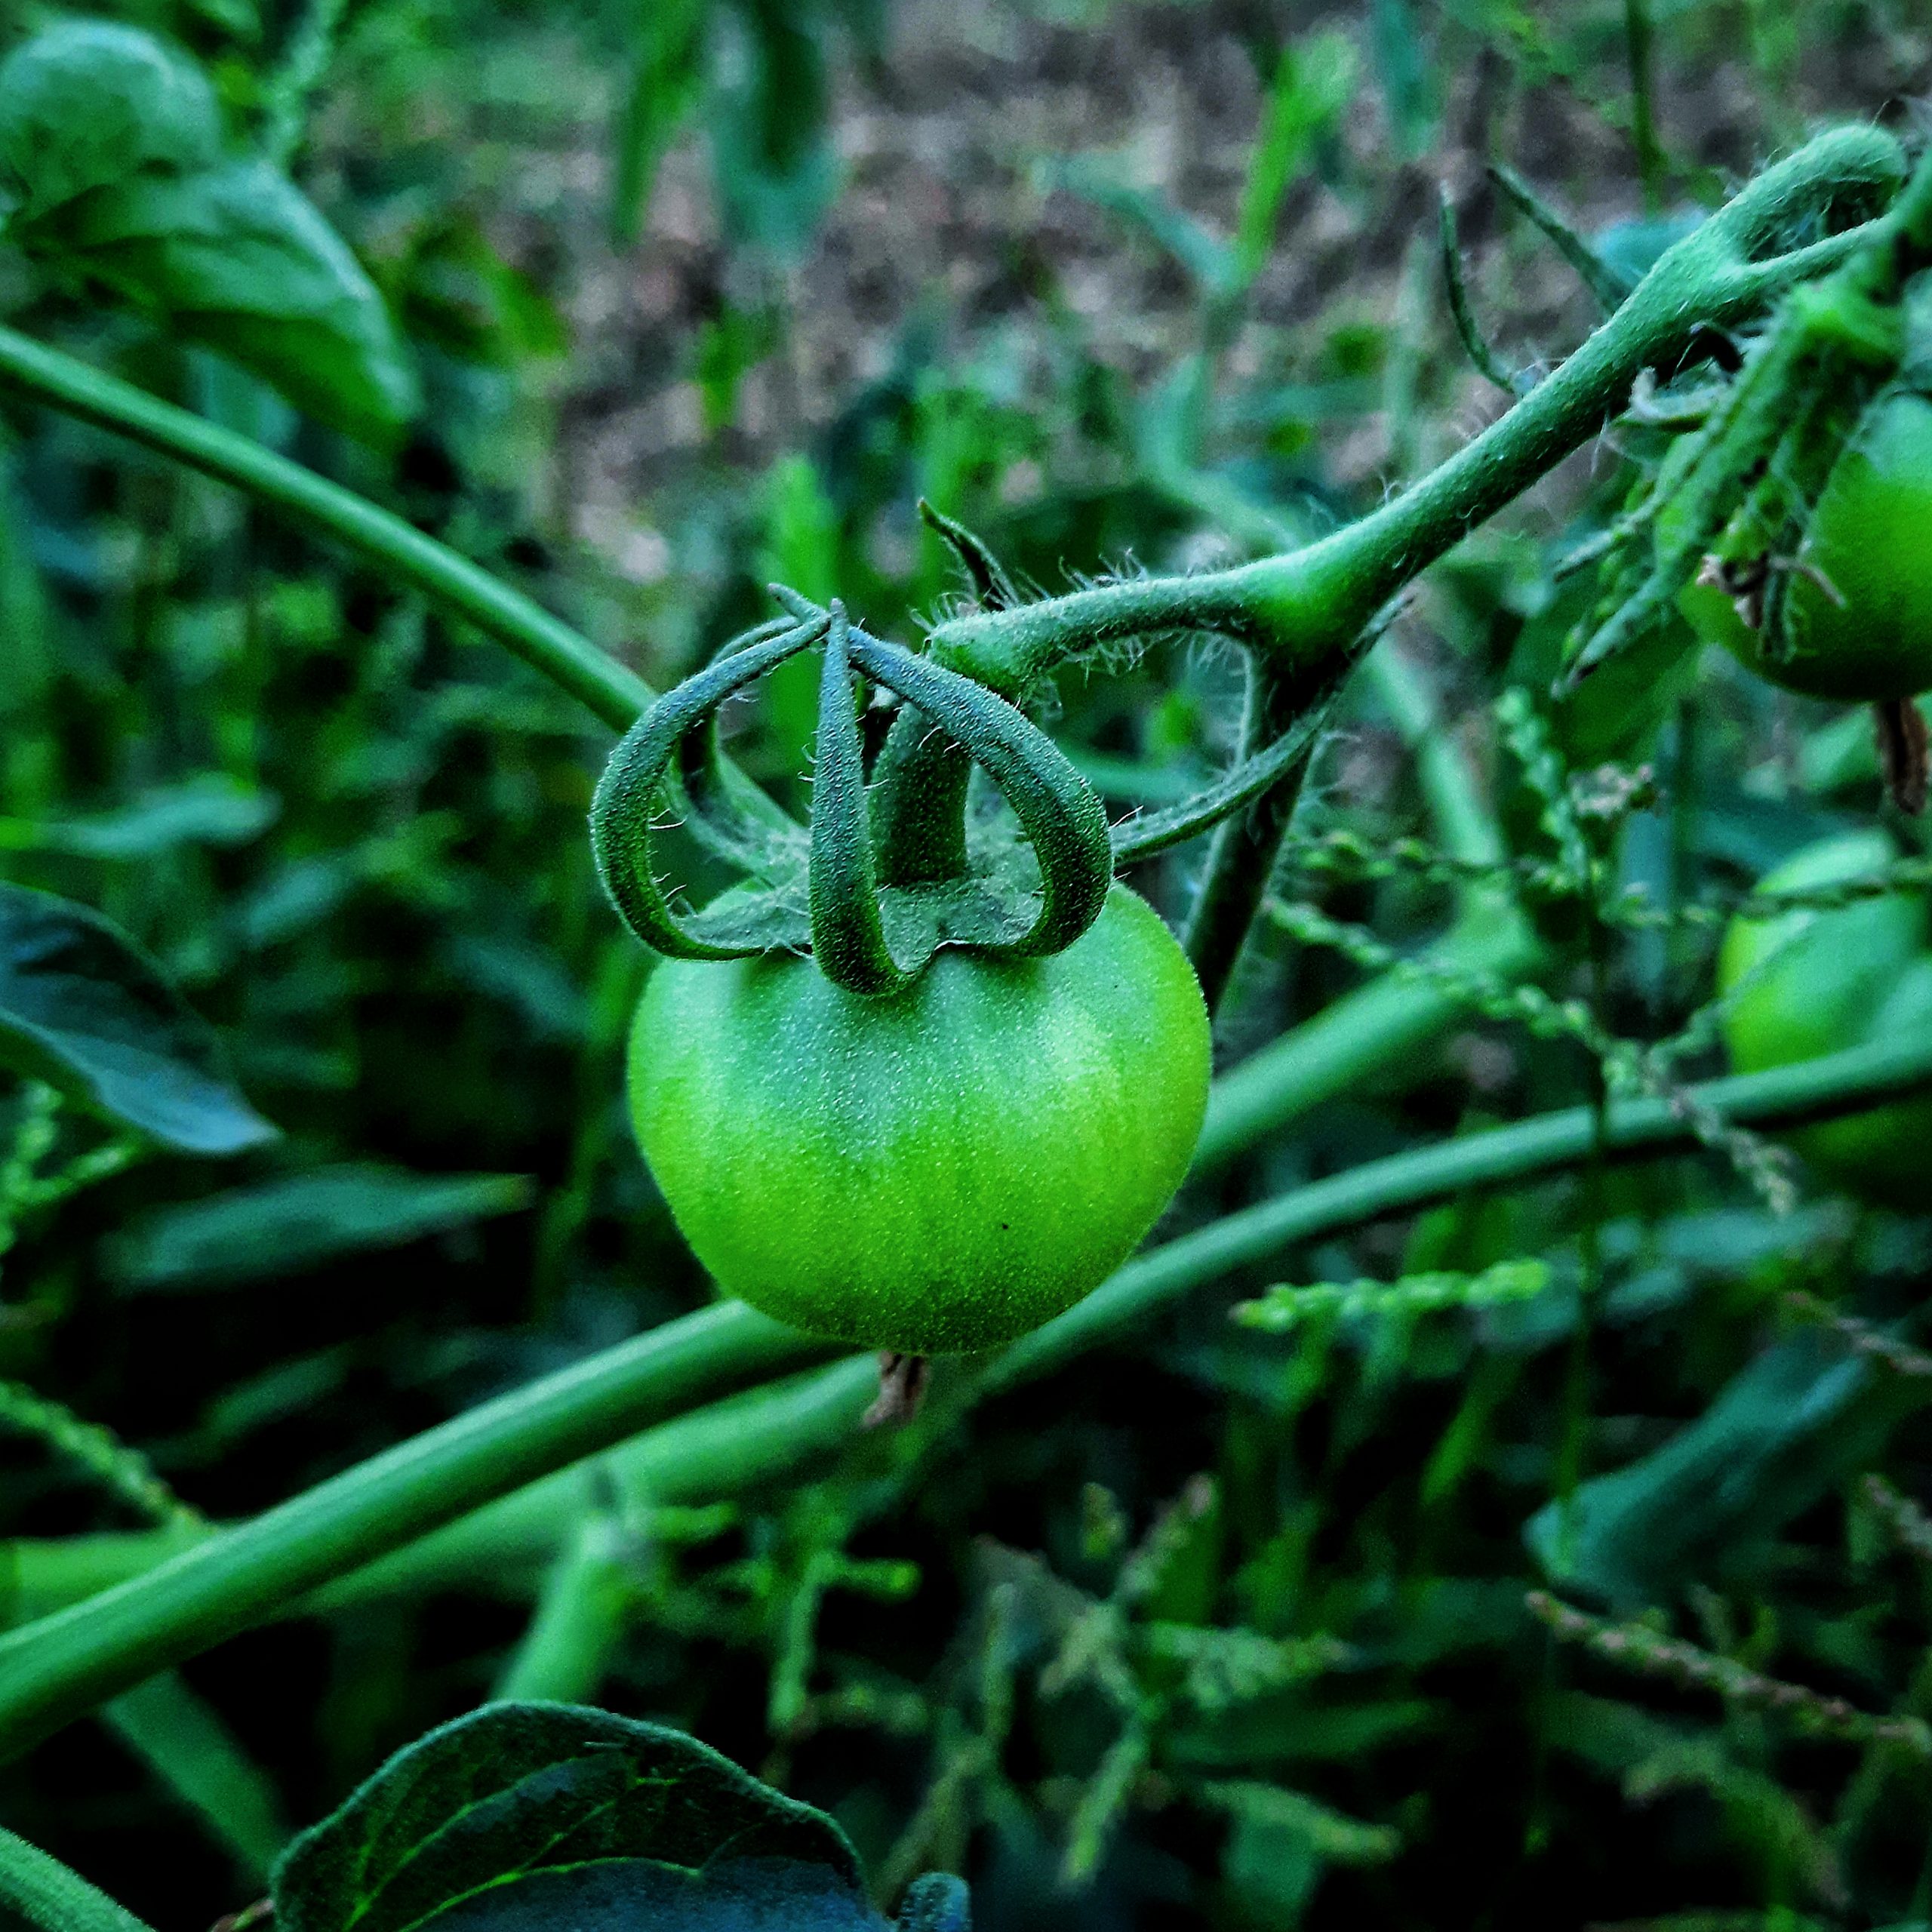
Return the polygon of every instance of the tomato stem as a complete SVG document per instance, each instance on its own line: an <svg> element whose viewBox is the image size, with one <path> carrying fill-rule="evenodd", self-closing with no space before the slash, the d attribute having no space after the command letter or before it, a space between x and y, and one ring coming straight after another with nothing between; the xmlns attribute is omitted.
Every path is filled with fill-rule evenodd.
<svg viewBox="0 0 1932 1932"><path fill-rule="evenodd" d="M680 1318L463 1414L254 1518L211 1536L102 1592L0 1638L0 1761L10 1758L149 1675L297 1608L323 1608L458 1574L499 1574L507 1557L553 1552L576 1518L570 1503L594 1500L589 1458L611 1451L613 1473L656 1503L727 1495L846 1441L878 1389L876 1357L857 1356L711 1407L697 1407L721 1386L797 1367L826 1349L737 1302ZM994 1358L972 1386L980 1396L1057 1369L1201 1286L1294 1245L1480 1188L1518 1186L1575 1168L1588 1158L1598 1128L1594 1109L1583 1105L1371 1161L1218 1220L1135 1257L1084 1300ZM1740 1125L1765 1128L1843 1114L1932 1086L1932 1038L1884 1041L1760 1073L1718 1079L1690 1091L1697 1106ZM1627 1158L1687 1150L1695 1131L1673 1099L1613 1102L1603 1127L1609 1157ZM168 1550L159 1537L112 1539L122 1565ZM688 1411L639 1435L640 1424L680 1408ZM92 1555L89 1588L100 1583L103 1551Z"/></svg>

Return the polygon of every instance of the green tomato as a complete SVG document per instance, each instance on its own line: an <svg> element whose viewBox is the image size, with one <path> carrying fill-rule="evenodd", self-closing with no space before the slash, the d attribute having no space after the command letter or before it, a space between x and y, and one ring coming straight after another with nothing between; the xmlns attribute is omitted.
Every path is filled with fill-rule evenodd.
<svg viewBox="0 0 1932 1932"><path fill-rule="evenodd" d="M638 1140L681 1231L721 1288L795 1327L867 1347L924 1355L986 1349L1030 1331L1086 1295L1130 1253L1172 1197L1187 1168L1204 1113L1211 1060L1208 1017L1189 963L1163 922L1145 902L1116 884L1094 926L1064 952L1032 960L943 949L904 992L871 999L833 986L808 958L774 954L722 963L667 961L657 967L640 1003L630 1042L629 1096Z"/></svg>
<svg viewBox="0 0 1932 1932"><path fill-rule="evenodd" d="M1790 1063L1932 1025L1932 966L1926 903L1918 894L1897 894L1826 911L1795 910L1763 921L1735 920L1727 931L1718 958L1718 989L1731 999L1722 1025L1733 1064L1747 1073ZM1792 1143L1817 1170L1850 1192L1878 1200L1922 1204L1932 1126L1932 1101L1912 1101L1878 1108L1802 1131ZM1896 857L1890 840L1875 829L1831 838L1807 848L1761 882L1764 891L1811 891L1881 869Z"/></svg>
<svg viewBox="0 0 1932 1932"><path fill-rule="evenodd" d="M1833 467L1817 505L1784 608L1789 657L1775 663L1761 654L1760 635L1740 618L1729 595L1718 586L1692 583L1679 594L1678 607L1702 638L1724 645L1747 667L1785 688L1810 697L1858 702L1904 699L1932 688L1932 399L1900 389L1883 395L1868 411ZM1743 557L1769 547L1761 536L1733 529L1721 549ZM1820 571L1838 595L1836 599L1807 572ZM1660 521L1660 534L1668 534L1668 510Z"/></svg>

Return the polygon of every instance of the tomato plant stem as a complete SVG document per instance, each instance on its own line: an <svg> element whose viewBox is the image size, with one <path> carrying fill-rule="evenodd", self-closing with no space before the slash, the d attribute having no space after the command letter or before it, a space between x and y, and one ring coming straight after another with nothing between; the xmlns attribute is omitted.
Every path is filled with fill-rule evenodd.
<svg viewBox="0 0 1932 1932"><path fill-rule="evenodd" d="M0 325L0 382L45 404L173 458L338 541L467 620L546 675L617 731L626 730L656 694L645 681L527 596L390 512L268 448L5 327Z"/></svg>
<svg viewBox="0 0 1932 1932"><path fill-rule="evenodd" d="M656 1417L691 1407L731 1386L826 1353L826 1348L734 1301L681 1318L469 1411L361 1463L248 1521L189 1548L146 1574L0 1641L0 1750L11 1754L155 1672L271 1617L287 1601L525 1484L629 1436Z"/></svg>
<svg viewBox="0 0 1932 1932"><path fill-rule="evenodd" d="M485 1575L550 1555L595 1497L589 1467L566 1467L622 1443L604 1462L604 1475L653 1502L715 1497L781 1475L848 1437L875 1386L872 1359L851 1357L756 1393L697 1408L718 1386L796 1364L822 1348L734 1303L673 1322L463 1416L96 1595L0 1638L0 1758L10 1757L145 1676L294 1608L306 1594L340 1579L304 1607L327 1607L451 1573ZM1303 1241L1478 1189L1524 1184L1576 1168L1590 1157L1600 1123L1587 1104L1370 1162L1210 1223L1132 1260L1087 1299L992 1360L976 1383L980 1394L1051 1372L1144 1321L1194 1288ZM1770 1128L1853 1109L1932 1085L1932 1036L1881 1042L1764 1072L1713 1081L1694 1091L1697 1105L1739 1124ZM1684 1149L1694 1138L1685 1118L1663 1100L1614 1103L1601 1124L1605 1158L1627 1158ZM689 1411L625 1443L649 1416L682 1406Z"/></svg>
<svg viewBox="0 0 1932 1932"><path fill-rule="evenodd" d="M0 1901L17 1911L28 1924L45 1932L151 1932L151 1927L60 1862L16 1835L0 1828Z"/></svg>

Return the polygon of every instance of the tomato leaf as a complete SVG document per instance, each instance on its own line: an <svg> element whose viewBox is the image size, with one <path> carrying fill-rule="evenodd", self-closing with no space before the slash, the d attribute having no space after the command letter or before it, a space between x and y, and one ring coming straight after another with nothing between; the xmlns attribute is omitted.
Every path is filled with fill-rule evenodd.
<svg viewBox="0 0 1932 1932"><path fill-rule="evenodd" d="M416 412L416 379L379 292L346 245L294 184L264 163L233 162L186 176L140 175L91 195L64 211L58 223L36 224L30 244L70 271L140 306L161 312L174 327L251 368L316 418L373 441L392 438Z"/></svg>
<svg viewBox="0 0 1932 1932"><path fill-rule="evenodd" d="M53 895L10 884L0 884L0 1063L48 1083L122 1123L184 1152L230 1153L275 1137L276 1130L254 1112L226 1075L213 1031L181 1001L155 966L127 936L96 912Z"/></svg>
<svg viewBox="0 0 1932 1932"><path fill-rule="evenodd" d="M768 1789L715 1752L679 1732L588 1709L551 1703L491 1705L431 1733L389 1761L329 1819L296 1839L275 1872L272 1887L277 1932L700 1932L773 1928L875 1928L855 1854L838 1827L820 1813Z"/></svg>
<svg viewBox="0 0 1932 1932"><path fill-rule="evenodd" d="M149 1211L115 1238L109 1269L123 1292L164 1292L226 1286L297 1272L350 1254L397 1246L479 1220L520 1211L530 1203L529 1180L516 1174L420 1175L370 1164L346 1163L278 1178Z"/></svg>
<svg viewBox="0 0 1932 1932"><path fill-rule="evenodd" d="M100 20L69 20L33 36L0 64L0 214L32 220L91 191L145 174L191 172L213 165L220 158L220 124L213 92L205 77L189 58L135 28Z"/></svg>
<svg viewBox="0 0 1932 1932"><path fill-rule="evenodd" d="M1717 1572L1742 1549L1766 1542L1854 1471L1868 1466L1903 1419L1932 1398L1924 1385L1903 1378L1879 1379L1871 1366L1829 1334L1804 1329L1764 1352L1735 1377L1702 1415L1639 1461L1580 1484L1567 1505L1550 1503L1525 1525L1525 1539L1546 1575L1561 1589L1596 1596L1620 1611L1667 1601L1689 1580Z"/></svg>

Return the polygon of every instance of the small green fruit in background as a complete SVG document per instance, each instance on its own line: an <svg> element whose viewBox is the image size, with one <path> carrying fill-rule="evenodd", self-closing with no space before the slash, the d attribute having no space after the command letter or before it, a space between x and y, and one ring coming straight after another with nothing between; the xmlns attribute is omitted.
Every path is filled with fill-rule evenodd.
<svg viewBox="0 0 1932 1932"><path fill-rule="evenodd" d="M641 1001L630 1042L629 1097L639 1144L684 1235L721 1288L794 1327L860 1346L921 1355L983 1350L1027 1333L1084 1297L1128 1255L1174 1195L1186 1171L1204 1114L1211 1062L1208 1016L1189 963L1158 914L1125 888L1113 886L1097 923L1066 950L1041 958L998 958L948 948L902 993L872 998L833 986L808 957L774 954L722 962L669 960L657 966Z"/></svg>
<svg viewBox="0 0 1932 1932"><path fill-rule="evenodd" d="M1783 631L1789 654L1779 658L1743 619L1727 591L1712 582L1693 582L1678 595L1678 607L1700 637L1727 648L1747 668L1798 695L1838 701L1902 700L1932 688L1932 399L1910 390L1893 390L1869 408L1830 472L1797 557L1777 561L1789 574ZM1733 525L1718 553L1743 559L1774 546L1766 536ZM1667 535L1668 511L1659 533Z"/></svg>
<svg viewBox="0 0 1932 1932"><path fill-rule="evenodd" d="M1761 920L1735 919L1727 931L1718 961L1719 992L1735 996L1724 1018L1724 1035L1734 1066L1746 1073L1788 1064L1932 1026L1932 928L1924 894L1911 891L1825 910L1794 910ZM1923 1207L1932 1162L1932 1100L1896 1103L1801 1131L1791 1143L1820 1173L1848 1192L1881 1202ZM1880 871L1897 856L1888 837L1876 829L1833 837L1807 848L1760 881L1764 892L1816 891Z"/></svg>

